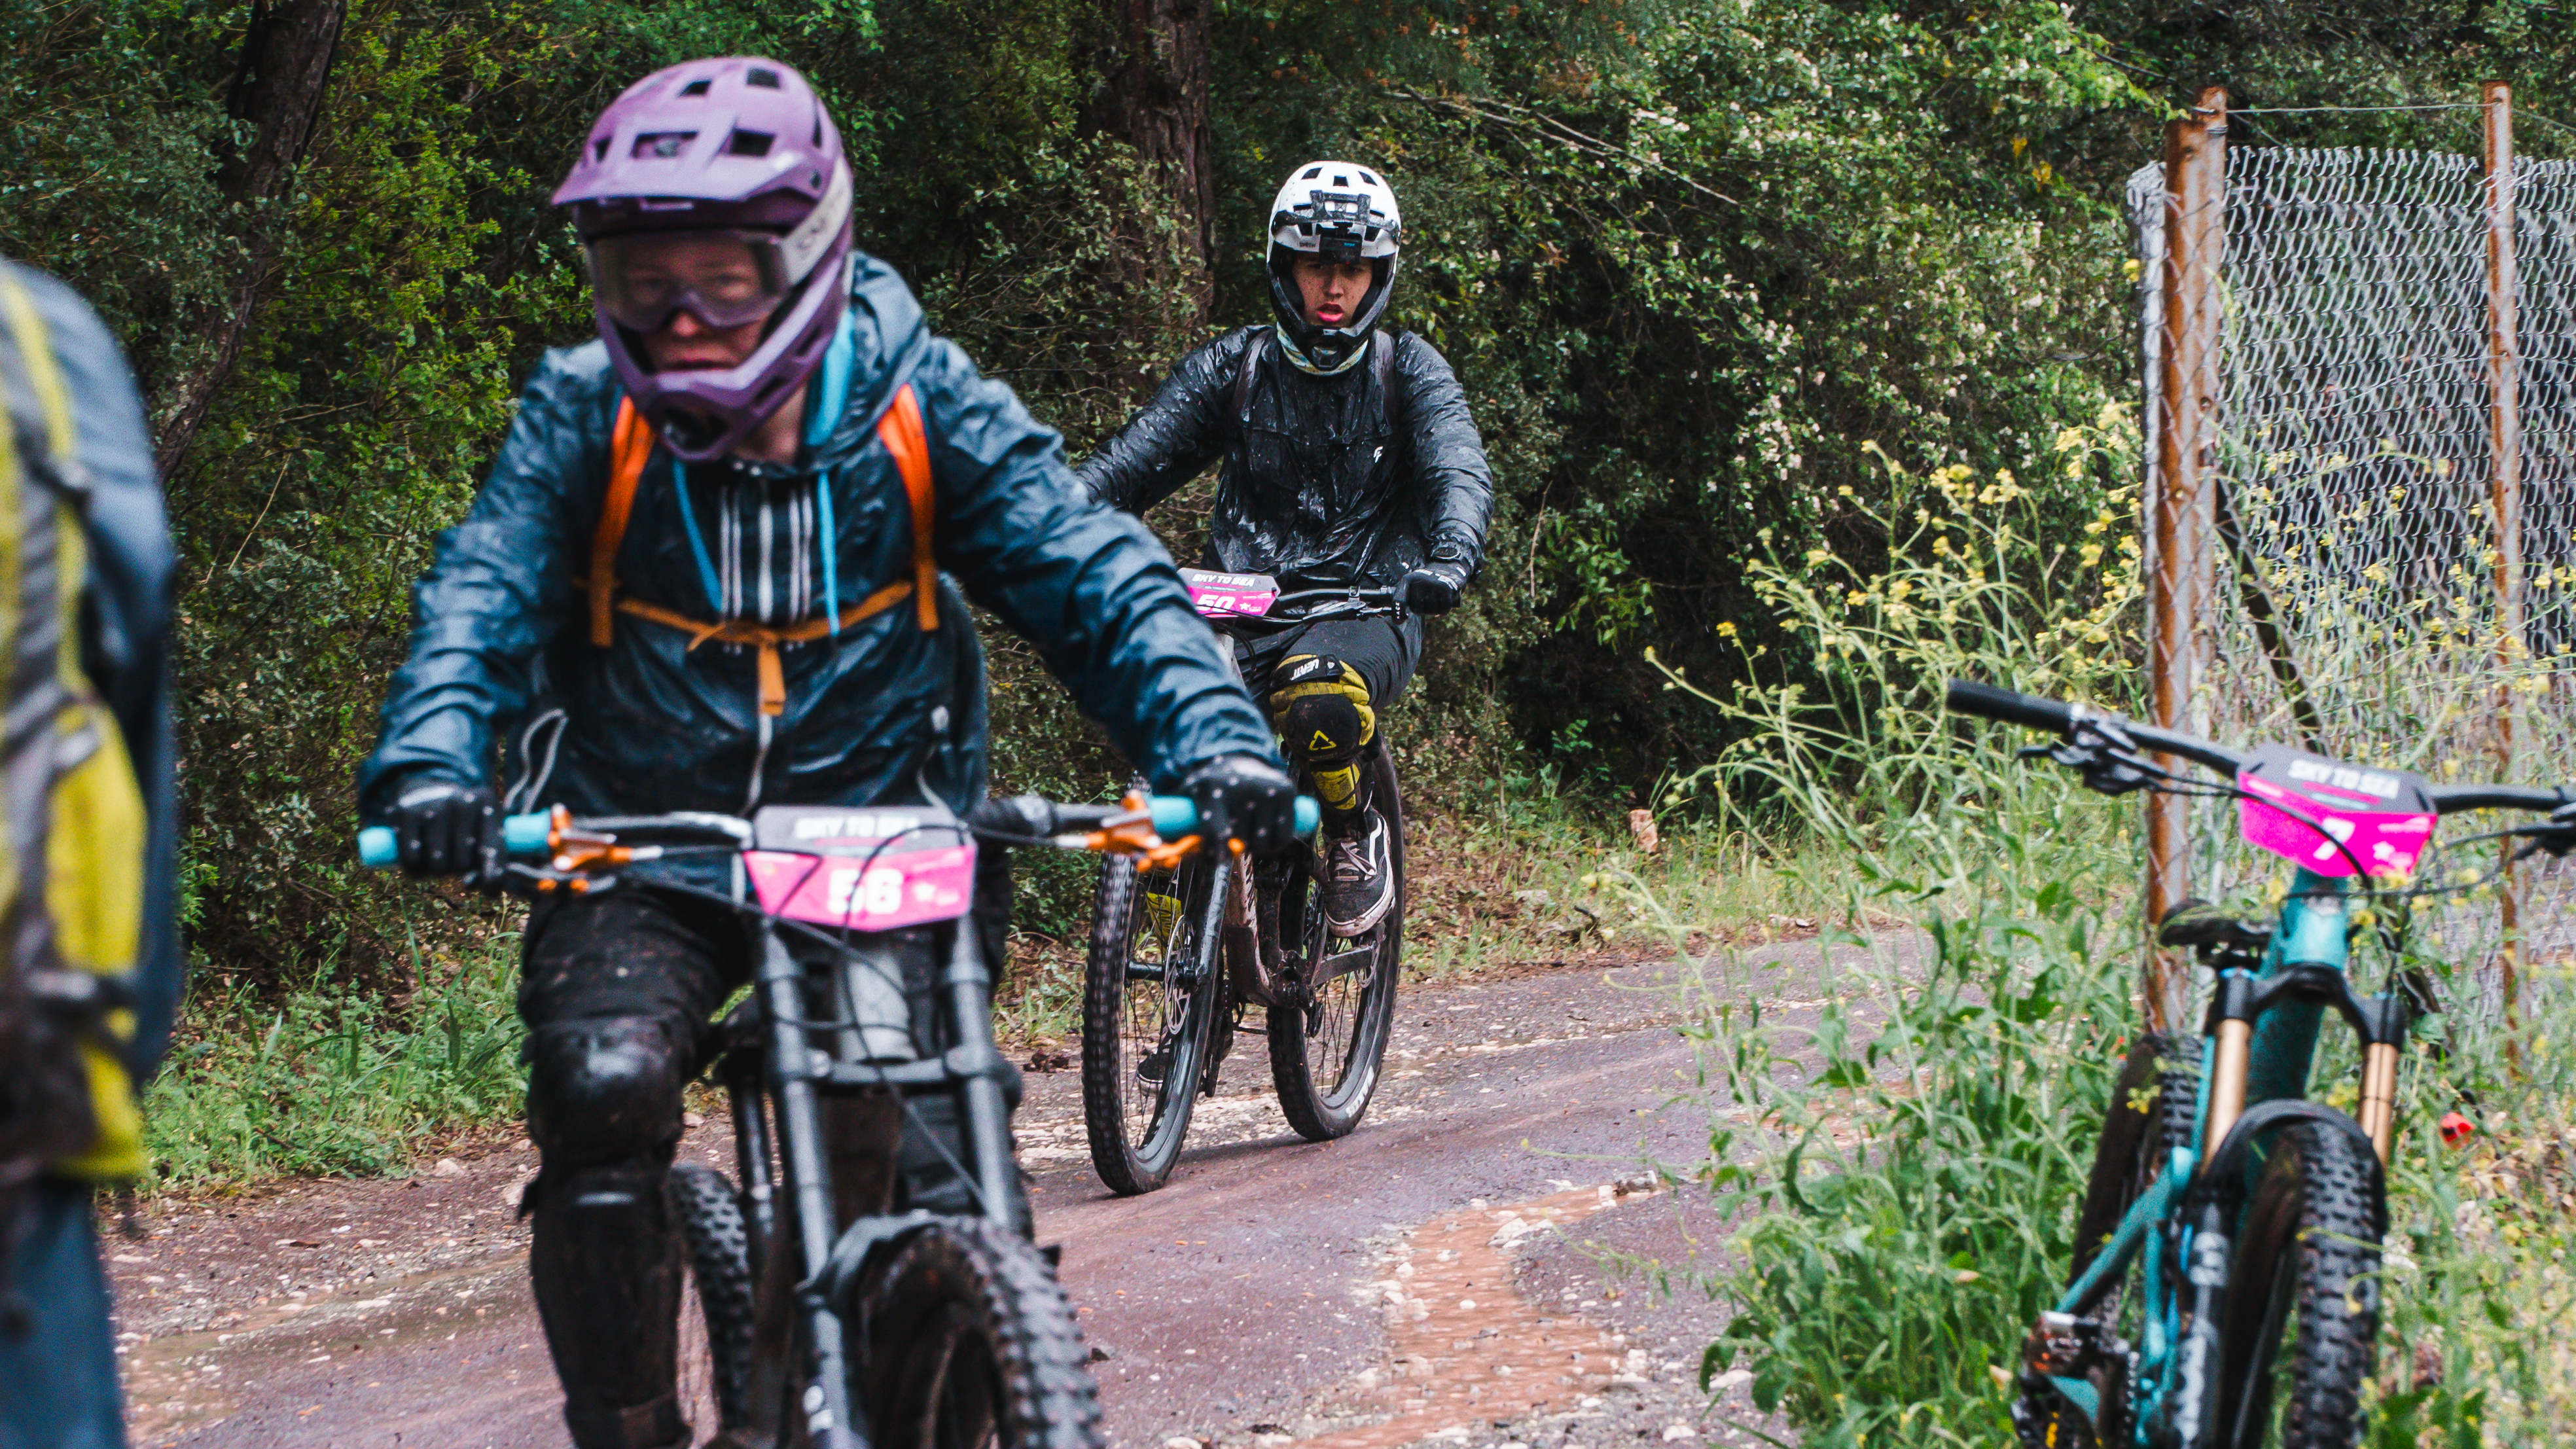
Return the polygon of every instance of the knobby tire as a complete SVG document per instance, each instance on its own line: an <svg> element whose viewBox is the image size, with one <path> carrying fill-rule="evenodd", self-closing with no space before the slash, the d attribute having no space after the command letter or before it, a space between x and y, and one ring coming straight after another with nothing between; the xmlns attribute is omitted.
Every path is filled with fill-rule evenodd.
<svg viewBox="0 0 2576 1449"><path fill-rule="evenodd" d="M865 1407L875 1449L1105 1449L1097 1388L1070 1304L1037 1248L1016 1234L985 1219L943 1218L911 1239L866 1288L858 1320L867 1350L853 1398Z"/></svg>
<svg viewBox="0 0 2576 1449"><path fill-rule="evenodd" d="M1320 1007L1301 981L1290 997L1268 1008L1266 1025L1274 1085L1283 1114L1293 1129L1309 1141L1327 1141L1350 1134L1364 1116L1381 1075L1383 1057L1391 1027L1400 966L1407 893L1402 799L1390 757L1382 743L1372 754L1371 807L1383 814L1389 828L1394 897L1384 918L1372 929L1378 951L1364 978L1346 975L1326 984ZM1309 864L1302 883L1292 880L1279 904L1282 945L1313 964L1336 949L1336 940L1323 925L1319 870Z"/></svg>
<svg viewBox="0 0 2576 1449"><path fill-rule="evenodd" d="M2272 1431L2276 1398L2280 1404L2279 1449L2352 1449L2363 1435L2362 1393L2373 1364L2380 1305L2384 1208L2378 1159L2368 1144L2336 1125L2302 1120L2285 1127L2272 1139L2243 1218L2231 1267L2226 1308L2219 1442L2233 1449L2262 1449Z"/></svg>
<svg viewBox="0 0 2576 1449"><path fill-rule="evenodd" d="M1174 872L1146 872L1127 859L1110 855L1102 864L1086 971L1081 1045L1086 1132L1093 1163L1104 1184L1120 1196L1147 1193L1164 1185L1183 1147L1211 1043L1221 972L1211 945L1195 938L1209 872L1193 861ZM1191 961L1208 968L1186 991L1128 980L1128 969L1142 950L1154 953L1167 973ZM1177 925L1156 931L1146 894L1157 886L1178 895ZM1168 1040L1172 1055L1158 1084L1137 1076L1139 1060L1159 1040ZM1159 1005L1167 1015L1156 1016L1148 1009Z"/></svg>
<svg viewBox="0 0 2576 1449"><path fill-rule="evenodd" d="M679 1375L683 1409L693 1426L693 1442L704 1442L709 1430L734 1430L747 1425L755 1316L755 1289L749 1264L747 1230L732 1184L720 1171L700 1164L673 1166L666 1179L666 1194L681 1242L686 1273L682 1309Z"/></svg>

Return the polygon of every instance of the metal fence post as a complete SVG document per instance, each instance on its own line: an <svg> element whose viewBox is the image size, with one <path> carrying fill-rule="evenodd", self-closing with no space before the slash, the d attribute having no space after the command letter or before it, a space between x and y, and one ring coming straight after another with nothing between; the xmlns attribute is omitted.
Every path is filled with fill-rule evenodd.
<svg viewBox="0 0 2576 1449"><path fill-rule="evenodd" d="M2213 424L2218 402L2220 301L2218 280L2224 240L2226 93L2214 87L2203 91L2191 117L2169 121L2166 133L2162 341L2158 390L2164 411L2148 484L2146 511L2152 557L2147 612L2152 717L2161 726L2187 730L2195 724L2213 579ZM2142 995L2149 1029L2168 1032L2187 1024L2189 961L2153 947L2153 924L2190 893L2189 801L2179 797L2149 794L2146 905L2150 938ZM2179 771L2183 763L2168 757L2161 762Z"/></svg>
<svg viewBox="0 0 2576 1449"><path fill-rule="evenodd" d="M2519 404L2519 276L2515 246L2515 177L2510 86L2495 80L2482 86L2484 204L2486 239L2487 363L2498 666L2502 681L2497 694L2495 719L2499 780L2513 780L2518 703L2514 679L2526 655L2522 615L2522 434ZM2517 1006L2520 898L2512 864L2513 842L2506 841L2500 882L2500 988L2505 1021L2513 1022Z"/></svg>

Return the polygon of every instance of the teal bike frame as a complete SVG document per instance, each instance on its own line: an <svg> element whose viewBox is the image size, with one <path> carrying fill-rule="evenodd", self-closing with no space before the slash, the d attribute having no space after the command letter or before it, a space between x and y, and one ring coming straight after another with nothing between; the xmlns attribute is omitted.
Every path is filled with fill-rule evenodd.
<svg viewBox="0 0 2576 1449"><path fill-rule="evenodd" d="M2215 974L2203 1030L2190 1145L2172 1147L2105 1241L2025 1344L2026 1365L2055 1395L2099 1429L2127 1423L2126 1438L2143 1449L2201 1449L2253 1426L2217 1422L2253 1404L2219 1405L2228 1370L2270 1350L2266 1343L2225 1343L2234 1255L2267 1141L2299 1121L2352 1135L2381 1170L2392 1146L2399 1061L2423 992L2392 976L2392 990L2360 997L2348 978L2353 908L2375 872L2406 877L2431 843L2435 816L2476 809L2533 811L2550 820L2505 832L2562 856L2576 846L2576 790L2491 784L2435 786L2403 771L2353 766L2280 745L2243 753L2190 735L1968 680L1949 681L1947 709L2039 730L2057 741L2020 752L2077 770L2089 788L2111 796L2158 788L2238 797L2246 841L2299 867L2269 932L2196 908L2156 923L2163 946L2196 948ZM2362 1046L2359 1119L2305 1097L2327 1008L2350 1024ZM2136 1345L2119 1343L2114 1325L2087 1317L2135 1270L2140 1287ZM2229 788L2194 786L2153 756L2177 756L2226 777ZM2103 1385L2115 1386L2125 1402L2103 1405ZM2259 1332L2274 1331L2268 1307Z"/></svg>
<svg viewBox="0 0 2576 1449"><path fill-rule="evenodd" d="M2346 883L2298 870L2258 972L2226 967L2218 975L2218 998L2201 1045L2201 1085L2191 1149L2172 1151L2162 1171L2130 1207L2109 1243L2053 1306L2059 1314L2080 1315L2142 1258L2142 1326L2134 1372L2135 1440L2142 1446L2174 1393L2211 1393L2216 1365L2206 1353L2190 1363L2181 1327L2186 1297L2169 1268L2184 1264L2183 1276L2204 1275L2214 1266L2222 1285L2228 1265L2223 1243L2194 1244L2195 1228L2185 1213L2187 1195L2202 1162L2209 1160L2213 1090L2222 1085L2221 1036L2226 1032L2228 997L2262 998L2246 1041L2241 1081L2243 1105L2304 1101L2327 999L2312 988L2326 972L2342 982L2349 959ZM2390 994L2354 1002L2347 986L2341 996L2368 1017L2390 1019L2401 1039L2409 1012L2404 998ZM2058 1390L2090 1420L2099 1414L2095 1386L2083 1378L2051 1376ZM2263 993L2261 987L2296 980L2312 985L2307 993ZM2343 1115L2319 1106L2312 1112L2263 1114L2263 1121L2275 1126L2289 1116ZM2230 1164L2245 1164L2248 1153L2227 1153ZM2240 1111L2222 1132L2248 1120Z"/></svg>

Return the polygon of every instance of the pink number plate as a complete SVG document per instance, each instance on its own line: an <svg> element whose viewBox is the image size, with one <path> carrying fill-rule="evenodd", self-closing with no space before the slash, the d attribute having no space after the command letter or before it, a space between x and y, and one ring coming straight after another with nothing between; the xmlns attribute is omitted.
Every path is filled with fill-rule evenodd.
<svg viewBox="0 0 2576 1449"><path fill-rule="evenodd" d="M1198 613L1211 618L1239 616L1258 617L1265 615L1279 595L1277 580L1268 575L1223 573L1184 568L1179 571Z"/></svg>
<svg viewBox="0 0 2576 1449"><path fill-rule="evenodd" d="M2410 875L2432 839L2437 816L2423 780L2407 772L2349 765L2276 744L2255 751L2237 782L2250 798L2239 799L2241 835L2247 842L2321 876Z"/></svg>
<svg viewBox="0 0 2576 1449"><path fill-rule="evenodd" d="M952 814L936 807L849 808L785 806L762 809L755 818L756 847L742 858L761 909L772 915L828 927L875 932L931 923L963 916L970 907L976 847Z"/></svg>

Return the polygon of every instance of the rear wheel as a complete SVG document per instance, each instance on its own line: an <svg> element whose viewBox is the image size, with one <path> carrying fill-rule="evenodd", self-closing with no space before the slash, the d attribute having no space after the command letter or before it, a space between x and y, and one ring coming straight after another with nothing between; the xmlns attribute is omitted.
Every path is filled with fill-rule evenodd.
<svg viewBox="0 0 2576 1449"><path fill-rule="evenodd" d="M1103 861L1086 976L1082 1036L1082 1071L1087 1136L1095 1167L1104 1183L1122 1196L1146 1192L1163 1186L1183 1146L1210 1045L1220 983L1213 944L1199 941L1211 871L1195 857L1174 871L1145 870L1126 858L1111 856Z"/></svg>
<svg viewBox="0 0 2576 1449"><path fill-rule="evenodd" d="M2288 1380L2277 1424L2279 1449L2351 1449L2363 1436L2362 1391L2372 1365L2380 1304L2382 1209L2378 1158L2356 1134L2332 1124L2301 1120L2282 1129L2272 1141L2243 1218L2226 1297L2220 1443L2239 1449L2260 1449L2274 1429L2275 1385Z"/></svg>
<svg viewBox="0 0 2576 1449"><path fill-rule="evenodd" d="M976 1219L943 1219L911 1239L864 1293L859 1321L867 1348L853 1398L865 1408L873 1446L891 1449L1102 1449L1098 1390L1068 1301L1035 1246L996 1224Z"/></svg>
<svg viewBox="0 0 2576 1449"><path fill-rule="evenodd" d="M1311 1141L1329 1140L1349 1134L1363 1117L1377 1085L1393 1015L1406 907L1405 854L1402 802L1390 756L1382 745L1371 756L1371 805L1388 824L1394 898L1382 920L1358 939L1336 937L1323 920L1316 855L1308 857L1282 888L1277 906L1281 942L1293 958L1294 972L1283 972L1282 989L1266 1016L1273 1077L1282 1111L1292 1128Z"/></svg>
<svg viewBox="0 0 2576 1449"><path fill-rule="evenodd" d="M666 1192L682 1240L685 1272L679 1328L678 1385L683 1413L692 1427L692 1443L704 1443L716 1433L746 1426L754 1323L754 1287L748 1260L746 1229L731 1182L713 1168L686 1163L673 1168L666 1179Z"/></svg>
<svg viewBox="0 0 2576 1449"><path fill-rule="evenodd" d="M2191 1148L2200 1086L2198 1043L2162 1034L2144 1034L2137 1040L2116 1079L2077 1223L2070 1285L2081 1277L2117 1231L2128 1210L2165 1169L2173 1150ZM2043 1379L2028 1374L2014 1416L2022 1444L2037 1449L2093 1449L2098 1444L2125 1443L2128 1438L2127 1376L2116 1363L2089 1372L2101 1413L2090 1419ZM2134 1263L2122 1279L2115 1279L2084 1313L2129 1342L2137 1342L2141 1328L2124 1309L2125 1278L2138 1272Z"/></svg>

